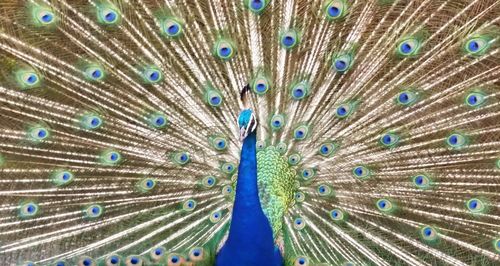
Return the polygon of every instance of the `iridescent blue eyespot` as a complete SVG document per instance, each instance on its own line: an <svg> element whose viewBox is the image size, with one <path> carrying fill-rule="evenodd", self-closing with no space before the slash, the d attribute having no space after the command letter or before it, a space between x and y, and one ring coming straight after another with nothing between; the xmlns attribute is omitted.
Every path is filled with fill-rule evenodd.
<svg viewBox="0 0 500 266"><path fill-rule="evenodd" d="M332 60L333 60L333 67L337 72L342 73L346 72L348 70L352 67L353 63L353 58L351 54L341 54L339 55L335 55Z"/></svg>
<svg viewBox="0 0 500 266"><path fill-rule="evenodd" d="M321 196L326 197L324 196L329 196L333 195L333 191L331 187L325 184L320 184L317 189L318 194Z"/></svg>
<svg viewBox="0 0 500 266"><path fill-rule="evenodd" d="M316 174L316 172L314 168L306 168L301 171L301 176L304 181L308 181L312 179Z"/></svg>
<svg viewBox="0 0 500 266"><path fill-rule="evenodd" d="M424 174L418 174L420 175L413 176L412 179L413 182L416 187L420 189L426 189L430 187L431 185L431 180L429 176Z"/></svg>
<svg viewBox="0 0 500 266"><path fill-rule="evenodd" d="M302 158L298 153L293 153L295 154L291 154L288 158L288 164L294 166L300 163L300 162Z"/></svg>
<svg viewBox="0 0 500 266"><path fill-rule="evenodd" d="M487 209L487 205L483 200L476 198L471 198L466 202L466 206L469 211L473 214L485 213Z"/></svg>
<svg viewBox="0 0 500 266"><path fill-rule="evenodd" d="M162 26L161 24L163 34L170 38L179 37L183 32L183 26L179 21L178 19L174 18L167 18L162 22Z"/></svg>
<svg viewBox="0 0 500 266"><path fill-rule="evenodd" d="M294 266L307 266L311 265L309 263L309 259L307 257L299 256L301 257L297 257L294 262Z"/></svg>
<svg viewBox="0 0 500 266"><path fill-rule="evenodd" d="M26 201L22 203L21 203L18 208L18 217L22 219L28 219L33 218L39 214L40 210L40 208L38 204L32 201Z"/></svg>
<svg viewBox="0 0 500 266"><path fill-rule="evenodd" d="M48 26L53 24L56 20L56 16L55 13L49 8L40 6L38 7L33 9L32 14L32 15L34 19L34 24L37 26Z"/></svg>
<svg viewBox="0 0 500 266"><path fill-rule="evenodd" d="M376 204L376 206L378 209L380 211L384 213L389 213L394 211L395 207L395 206L390 200L386 199L379 199Z"/></svg>
<svg viewBox="0 0 500 266"><path fill-rule="evenodd" d="M435 228L431 226L422 226L420 230L420 235L423 241L432 242L437 240L439 236Z"/></svg>
<svg viewBox="0 0 500 266"><path fill-rule="evenodd" d="M235 172L236 168L235 164L234 164L230 162L224 162L221 166L221 171L226 174L231 175Z"/></svg>
<svg viewBox="0 0 500 266"><path fill-rule="evenodd" d="M105 4L97 7L97 14L98 22L105 25L116 25L121 19L121 14L115 6L109 4Z"/></svg>
<svg viewBox="0 0 500 266"><path fill-rule="evenodd" d="M468 140L466 136L460 133L451 133L446 139L446 143L451 149L455 149L456 150L464 148L468 143Z"/></svg>
<svg viewBox="0 0 500 266"><path fill-rule="evenodd" d="M329 1L325 7L325 14L327 19L333 21L338 20L342 18L346 15L347 11L347 5L345 0L332 0L334 1Z"/></svg>
<svg viewBox="0 0 500 266"><path fill-rule="evenodd" d="M203 248L201 247L194 247L189 250L189 257L190 261L197 262L199 262L203 260L205 256L204 257L205 252Z"/></svg>
<svg viewBox="0 0 500 266"><path fill-rule="evenodd" d="M403 57L413 56L417 54L419 51L421 47L421 43L419 39L413 37L409 37L407 38L402 40L398 43L397 48L397 54Z"/></svg>
<svg viewBox="0 0 500 266"><path fill-rule="evenodd" d="M346 118L352 114L354 110L354 103L350 102L345 103L341 104L337 107L336 106L336 111L335 113L337 117L342 119L345 118Z"/></svg>
<svg viewBox="0 0 500 266"><path fill-rule="evenodd" d="M172 154L171 158L172 162L176 164L181 166L185 165L190 162L190 155L188 152L184 151L180 151Z"/></svg>
<svg viewBox="0 0 500 266"><path fill-rule="evenodd" d="M148 83L153 84L160 82L163 78L163 75L159 68L153 67L147 67L143 70L142 74L144 81Z"/></svg>
<svg viewBox="0 0 500 266"><path fill-rule="evenodd" d="M104 209L101 205L97 204L93 204L84 208L83 211L84 218L91 219L95 219L100 217L103 215Z"/></svg>
<svg viewBox="0 0 500 266"><path fill-rule="evenodd" d="M369 178L371 174L371 172L369 168L365 166L359 165L354 168L353 171L352 170L354 176L359 179L364 180Z"/></svg>
<svg viewBox="0 0 500 266"><path fill-rule="evenodd" d="M227 39L219 39L214 45L212 49L215 56L220 59L226 61L232 59L236 52L236 47L231 40Z"/></svg>
<svg viewBox="0 0 500 266"><path fill-rule="evenodd" d="M222 218L222 212L220 211L213 211L210 215L210 217L209 218L212 223L218 223Z"/></svg>
<svg viewBox="0 0 500 266"><path fill-rule="evenodd" d="M189 199L185 201L182 205L183 210L188 211L193 211L195 208L197 204L197 202L196 201L192 199Z"/></svg>
<svg viewBox="0 0 500 266"><path fill-rule="evenodd" d="M78 266L94 266L96 265L94 259L90 258L92 257L87 256L83 256L79 258L78 262Z"/></svg>
<svg viewBox="0 0 500 266"><path fill-rule="evenodd" d="M269 0L246 0L246 7L249 8L250 11L256 14L261 14L265 9L269 2Z"/></svg>
<svg viewBox="0 0 500 266"><path fill-rule="evenodd" d="M389 132L382 135L380 139L380 143L385 147L390 148L394 147L399 143L400 139L400 138L397 134Z"/></svg>
<svg viewBox="0 0 500 266"><path fill-rule="evenodd" d="M289 29L281 34L280 41L281 46L286 49L291 49L297 46L299 42L300 41L298 32L297 31L293 29Z"/></svg>
<svg viewBox="0 0 500 266"><path fill-rule="evenodd" d="M464 45L464 49L466 53L470 55L477 56L485 54L487 52L491 45L492 41L491 37L486 35L478 35L470 38L465 41Z"/></svg>
<svg viewBox="0 0 500 266"><path fill-rule="evenodd" d="M301 217L298 217L294 219L294 221L293 225L294 229L298 230L302 230L305 226L306 224L305 220Z"/></svg>
<svg viewBox="0 0 500 266"><path fill-rule="evenodd" d="M117 266L121 264L121 257L117 255L114 254L109 256L105 259L106 266Z"/></svg>
<svg viewBox="0 0 500 266"><path fill-rule="evenodd" d="M318 150L318 152L321 156L326 157L330 157L334 154L337 149L337 144L333 142L326 142L321 144Z"/></svg>
<svg viewBox="0 0 500 266"><path fill-rule="evenodd" d="M306 125L300 125L294 129L293 134L294 139L299 141L302 140L306 139L309 135L310 127Z"/></svg>
<svg viewBox="0 0 500 266"><path fill-rule="evenodd" d="M475 108L479 107L484 104L486 100L486 96L484 93L480 92L472 92L467 95L466 94L465 101L466 105L470 107Z"/></svg>
<svg viewBox="0 0 500 266"><path fill-rule="evenodd" d="M310 86L309 82L305 81L300 81L302 82L295 83L295 84L291 86L291 93L292 99L297 100L301 100L309 96L310 92Z"/></svg>
<svg viewBox="0 0 500 266"><path fill-rule="evenodd" d="M39 143L47 139L50 135L50 133L47 127L45 127L36 125L29 128L27 133L28 137L29 140L34 143Z"/></svg>

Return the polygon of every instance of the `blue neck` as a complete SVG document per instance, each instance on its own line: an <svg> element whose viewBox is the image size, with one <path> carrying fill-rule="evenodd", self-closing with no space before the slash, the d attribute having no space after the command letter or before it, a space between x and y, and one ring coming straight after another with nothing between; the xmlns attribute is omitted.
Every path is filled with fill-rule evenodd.
<svg viewBox="0 0 500 266"><path fill-rule="evenodd" d="M256 135L255 132L249 134L244 140L241 152L241 157L239 165L236 193L228 239L223 248L218 255L217 261L217 265L235 265L235 258L237 258L238 265L272 265L267 263L276 261L275 256L273 233L271 227L267 218L264 214L260 204L257 181Z"/></svg>

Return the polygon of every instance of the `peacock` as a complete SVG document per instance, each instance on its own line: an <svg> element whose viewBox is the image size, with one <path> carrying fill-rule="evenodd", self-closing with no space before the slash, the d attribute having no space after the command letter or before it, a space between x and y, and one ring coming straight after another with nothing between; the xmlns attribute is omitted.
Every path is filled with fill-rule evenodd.
<svg viewBox="0 0 500 266"><path fill-rule="evenodd" d="M434 265L500 265L500 1L494 0L13 0L0 1L0 265L101 266L221 266Z"/></svg>

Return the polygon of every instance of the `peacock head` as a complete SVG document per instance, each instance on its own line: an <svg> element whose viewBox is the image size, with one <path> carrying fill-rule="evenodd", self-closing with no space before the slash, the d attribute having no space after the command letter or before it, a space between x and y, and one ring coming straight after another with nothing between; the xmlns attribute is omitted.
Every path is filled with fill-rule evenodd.
<svg viewBox="0 0 500 266"><path fill-rule="evenodd" d="M251 133L255 132L257 127L257 120L254 113L251 109L244 109L240 114L238 119L238 123L240 131L240 140L242 141Z"/></svg>

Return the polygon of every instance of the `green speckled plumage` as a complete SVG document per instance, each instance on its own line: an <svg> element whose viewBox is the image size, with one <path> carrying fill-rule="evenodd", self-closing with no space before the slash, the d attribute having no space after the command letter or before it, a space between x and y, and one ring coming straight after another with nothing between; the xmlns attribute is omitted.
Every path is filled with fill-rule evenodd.
<svg viewBox="0 0 500 266"><path fill-rule="evenodd" d="M284 214L289 210L287 209L294 204L294 194L297 188L295 180L297 175L295 169L289 166L286 159L278 152L274 146L269 146L257 153L259 194L262 207L271 224L275 238L281 235Z"/></svg>

